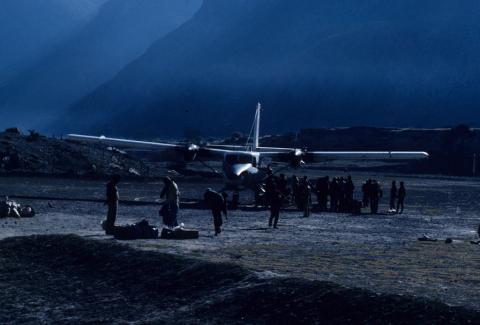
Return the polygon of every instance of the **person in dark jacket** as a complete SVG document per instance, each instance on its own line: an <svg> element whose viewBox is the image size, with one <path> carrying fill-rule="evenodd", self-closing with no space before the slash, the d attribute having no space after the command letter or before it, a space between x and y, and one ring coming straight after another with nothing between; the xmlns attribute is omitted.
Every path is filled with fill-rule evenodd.
<svg viewBox="0 0 480 325"><path fill-rule="evenodd" d="M404 182L400 182L400 185L398 191L397 211L397 213L398 213L402 214L404 209L404 202L406 195L406 190L404 184Z"/></svg>
<svg viewBox="0 0 480 325"><path fill-rule="evenodd" d="M379 203L380 198L383 196L383 192L381 186L381 185L378 181L374 180L373 180L371 184L369 192L370 194L370 204L371 214L376 214L378 213Z"/></svg>
<svg viewBox="0 0 480 325"><path fill-rule="evenodd" d="M240 194L238 190L234 190L232 196L231 209L234 210L238 209L240 197Z"/></svg>
<svg viewBox="0 0 480 325"><path fill-rule="evenodd" d="M270 198L270 210L269 227L272 227L277 228L277 226L279 218L279 214L282 206L283 200L283 196L280 190L278 189L273 189Z"/></svg>
<svg viewBox="0 0 480 325"><path fill-rule="evenodd" d="M310 216L311 202L311 186L307 176L304 176L300 184L300 191L303 202L303 210L304 214L303 217L308 217Z"/></svg>
<svg viewBox="0 0 480 325"><path fill-rule="evenodd" d="M389 206L390 210L394 210L395 208L395 202L397 198L397 190L396 181L392 181L392 184L390 192L390 202Z"/></svg>
<svg viewBox="0 0 480 325"><path fill-rule="evenodd" d="M326 211L327 209L328 198L329 188L329 176L321 178L317 180L315 188L317 197L318 206L320 211Z"/></svg>
<svg viewBox="0 0 480 325"><path fill-rule="evenodd" d="M371 189L371 179L368 179L362 186L362 192L363 196L362 199L363 207L365 208L369 207L370 199L370 192L369 192Z"/></svg>
<svg viewBox="0 0 480 325"><path fill-rule="evenodd" d="M353 206L354 197L354 193L355 187L351 176L348 176L346 182L345 186L346 196L346 211L348 212L352 212Z"/></svg>
<svg viewBox="0 0 480 325"><path fill-rule="evenodd" d="M303 210L303 202L301 193L300 188L300 182L299 178L295 175L293 175L292 178L292 197L296 207L300 210Z"/></svg>
<svg viewBox="0 0 480 325"><path fill-rule="evenodd" d="M338 212L339 186L338 178L334 177L329 185L330 199L330 208L331 212Z"/></svg>
<svg viewBox="0 0 480 325"><path fill-rule="evenodd" d="M173 228L178 226L177 215L178 217L179 206L180 200L179 202L180 192L178 186L171 178L167 176L163 179L164 185L160 195L161 199L165 198L164 206L167 218L166 219L167 222L165 224L169 227Z"/></svg>
<svg viewBox="0 0 480 325"><path fill-rule="evenodd" d="M117 215L119 198L119 195L117 186L120 181L120 175L115 175L110 178L112 179L106 184L106 199L105 203L108 207L107 216L105 223L105 231L107 235L113 235L114 231L115 223Z"/></svg>
<svg viewBox="0 0 480 325"><path fill-rule="evenodd" d="M284 196L288 195L287 182L288 184L285 174L280 174L278 179L277 180L277 185L278 189L282 194Z"/></svg>
<svg viewBox="0 0 480 325"><path fill-rule="evenodd" d="M221 194L223 198L224 202L224 211L227 211L228 209L228 195L224 190Z"/></svg>
<svg viewBox="0 0 480 325"><path fill-rule="evenodd" d="M223 223L222 216L222 211L227 218L227 210L224 198L221 194L209 188L204 194L204 199L207 206L211 209L213 217L215 233L215 237L216 236L221 233L221 227Z"/></svg>

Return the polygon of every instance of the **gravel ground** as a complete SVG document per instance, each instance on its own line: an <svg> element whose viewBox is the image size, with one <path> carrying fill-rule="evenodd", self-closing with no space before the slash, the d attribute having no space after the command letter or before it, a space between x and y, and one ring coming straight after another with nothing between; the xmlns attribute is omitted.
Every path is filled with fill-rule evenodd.
<svg viewBox="0 0 480 325"><path fill-rule="evenodd" d="M303 324L320 323L324 324L353 323L403 324L408 323L445 323L468 324L478 319L479 313L422 299L392 295L379 295L365 290L345 288L332 283L306 280L297 278L259 277L241 267L224 263L212 263L153 252L140 251L110 242L84 239L74 235L37 236L8 238L0 241L0 290L0 323L37 323L153 324L163 323L208 324Z"/></svg>
<svg viewBox="0 0 480 325"><path fill-rule="evenodd" d="M212 219L208 211L193 209L182 209L179 218L186 226L199 229L201 234L198 240L184 241L144 240L126 242L131 247L204 261L233 263L252 271L260 278L296 278L334 282L344 286L367 289L373 292L423 297L480 311L480 296L476 285L480 284L479 247L468 242L477 238L476 229L480 220L478 213L480 202L480 183L474 179L458 178L416 177L354 173L357 188L365 178L374 177L388 185L392 179L405 180L408 193L406 212L402 215L352 216L344 214L314 213L309 219L301 218L301 213L290 210L281 214L278 230L266 229L268 212L249 209L231 211L221 236L214 238ZM6 219L0 220L0 238L38 234L73 234L111 242L115 240L103 235L99 228L100 221L104 218L105 208L101 203L32 200L21 200L35 206L39 214L35 218L22 220ZM51 179L1 178L0 193L12 195L35 195L77 198L102 198L104 190L103 182ZM121 198L148 202L156 200L161 187L158 182L142 183L129 182L120 184ZM161 224L157 215L158 207L151 205L139 206L121 205L118 223L130 223L146 218L153 224ZM183 198L192 199L199 198L207 186L221 188L221 183L215 180L199 181L179 180ZM441 239L437 242L420 242L416 239L424 234ZM455 240L448 246L442 241L449 236ZM249 193L242 196L244 203L252 199ZM381 208L385 212L388 199L384 198Z"/></svg>

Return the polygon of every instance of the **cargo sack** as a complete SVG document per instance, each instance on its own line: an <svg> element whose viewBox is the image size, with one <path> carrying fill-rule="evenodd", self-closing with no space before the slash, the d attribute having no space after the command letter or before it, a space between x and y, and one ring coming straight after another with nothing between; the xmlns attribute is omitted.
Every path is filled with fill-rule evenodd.
<svg viewBox="0 0 480 325"><path fill-rule="evenodd" d="M28 206L21 207L19 212L21 217L24 218L31 218L35 216L35 211L32 207L27 205Z"/></svg>
<svg viewBox="0 0 480 325"><path fill-rule="evenodd" d="M160 238L163 239L173 239L177 240L192 239L198 239L199 235L199 230L181 228L177 228L173 229L163 228L161 234Z"/></svg>
<svg viewBox="0 0 480 325"><path fill-rule="evenodd" d="M116 226L114 229L114 239L124 240L147 239L158 239L158 229L150 225L147 220L143 220L139 222L131 225Z"/></svg>

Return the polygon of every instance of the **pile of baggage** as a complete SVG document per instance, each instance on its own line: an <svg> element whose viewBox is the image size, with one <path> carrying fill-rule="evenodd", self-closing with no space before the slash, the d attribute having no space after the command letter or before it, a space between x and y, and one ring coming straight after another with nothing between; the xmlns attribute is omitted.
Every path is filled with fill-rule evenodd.
<svg viewBox="0 0 480 325"><path fill-rule="evenodd" d="M0 218L6 218L10 217L17 218L30 218L35 216L35 212L33 208L28 205L22 206L14 201L7 198L3 199L5 200L0 201Z"/></svg>
<svg viewBox="0 0 480 325"><path fill-rule="evenodd" d="M199 236L199 231L194 229L187 229L179 226L172 229L168 228L163 228L161 234L161 239L173 239L177 240L190 239L197 239Z"/></svg>
<svg viewBox="0 0 480 325"><path fill-rule="evenodd" d="M122 240L149 239L159 239L159 232L158 228L149 224L147 220L143 220L134 224L130 224L119 226L115 226L113 233L115 239ZM174 228L163 228L160 234L160 239L174 239L178 240L189 239L197 239L199 236L199 231L197 230L184 228L183 224ZM102 228L106 229L105 228L105 220L102 224Z"/></svg>
<svg viewBox="0 0 480 325"><path fill-rule="evenodd" d="M134 224L118 226L115 226L114 231L114 239L124 240L147 239L157 239L159 232L157 228L149 224L145 219L141 221Z"/></svg>

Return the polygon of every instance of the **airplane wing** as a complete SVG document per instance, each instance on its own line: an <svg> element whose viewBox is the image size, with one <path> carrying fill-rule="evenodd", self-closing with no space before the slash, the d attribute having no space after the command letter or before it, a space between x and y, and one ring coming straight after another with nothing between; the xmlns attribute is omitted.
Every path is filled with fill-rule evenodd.
<svg viewBox="0 0 480 325"><path fill-rule="evenodd" d="M104 137L106 136L93 136L73 134L70 134L66 136L68 140L78 141L82 142L109 145L116 147L141 150L155 150L173 148L179 148L183 146L174 144L153 142L130 140L123 139Z"/></svg>
<svg viewBox="0 0 480 325"><path fill-rule="evenodd" d="M205 147L201 147L194 144L180 144L166 143L142 141L113 138L102 136L95 136L72 134L67 135L68 140L90 143L107 145L118 148L122 148L131 151L151 151L172 150L176 151L180 154L186 155L190 154L191 157L196 156L207 159L218 160L222 160L225 154L234 152L235 151L222 149Z"/></svg>
<svg viewBox="0 0 480 325"><path fill-rule="evenodd" d="M337 152L333 151L314 151L312 152L306 152L305 159L307 161L311 161L315 162L317 161L340 160L411 160L424 159L429 157L429 153L418 151L363 151L365 152L357 151L341 151Z"/></svg>
<svg viewBox="0 0 480 325"><path fill-rule="evenodd" d="M268 157L274 161L283 162L292 162L296 164L300 164L300 161L309 163L314 162L320 162L336 160L415 160L428 158L430 154L420 151L306 151L298 149L294 149L278 148L282 150L276 151L277 148L271 148L275 150L260 152L260 157Z"/></svg>

